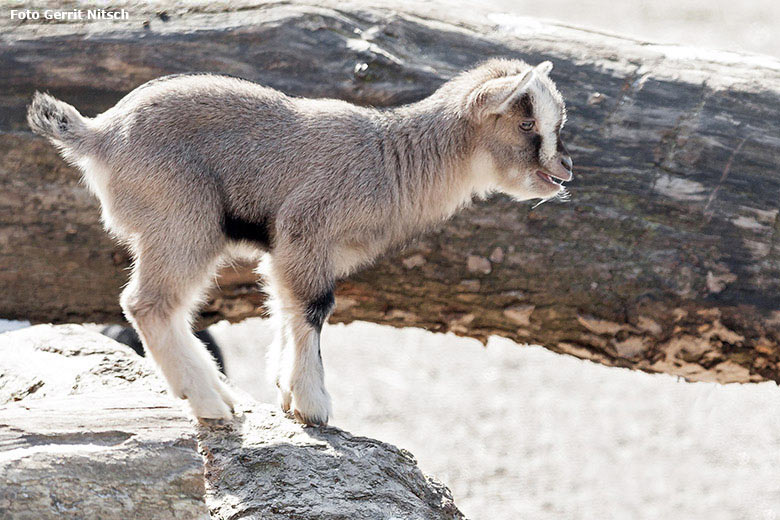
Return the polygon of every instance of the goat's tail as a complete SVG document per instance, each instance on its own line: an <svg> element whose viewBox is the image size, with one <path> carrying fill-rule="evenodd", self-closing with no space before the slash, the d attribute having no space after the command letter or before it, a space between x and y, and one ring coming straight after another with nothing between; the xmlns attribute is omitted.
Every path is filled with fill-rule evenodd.
<svg viewBox="0 0 780 520"><path fill-rule="evenodd" d="M77 156L82 152L86 140L90 133L86 119L72 106L45 93L36 92L28 109L27 116L27 121L33 132L47 138L59 147L68 155Z"/></svg>

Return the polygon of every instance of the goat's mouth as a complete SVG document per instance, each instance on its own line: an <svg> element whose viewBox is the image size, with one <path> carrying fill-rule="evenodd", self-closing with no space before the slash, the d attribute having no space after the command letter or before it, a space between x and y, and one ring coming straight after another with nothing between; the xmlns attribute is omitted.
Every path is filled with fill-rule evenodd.
<svg viewBox="0 0 780 520"><path fill-rule="evenodd" d="M541 180L548 184L559 187L562 187L564 182L571 179L564 179L554 176L556 175L539 170L538 169L535 173Z"/></svg>

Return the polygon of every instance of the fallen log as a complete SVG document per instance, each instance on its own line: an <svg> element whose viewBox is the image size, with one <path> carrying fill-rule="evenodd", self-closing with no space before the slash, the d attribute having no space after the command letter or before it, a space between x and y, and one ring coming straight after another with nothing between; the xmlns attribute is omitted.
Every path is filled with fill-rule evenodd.
<svg viewBox="0 0 780 520"><path fill-rule="evenodd" d="M435 3L415 7L389 1L376 8L358 2L309 4L295 1L260 6L195 4L161 13L130 6L131 20L108 23L11 24L1 20L0 77L0 271L0 316L38 321L121 321L117 296L126 279L127 257L100 229L97 204L50 146L31 134L24 123L24 110L34 90L47 90L92 115L107 109L128 91L147 80L169 73L208 71L238 75L296 95L337 97L361 104L388 106L419 100L457 72L485 58L500 55L556 63L552 74L568 102L569 122L563 133L576 163L571 202L534 208L499 197L479 203L413 246L340 283L334 321L365 320L397 326L415 326L485 339L495 334L611 365L676 374L691 380L739 381L780 380L780 175L776 169L780 149L780 61L769 57L651 44L547 22L490 13L476 7L465 16ZM200 323L260 315L263 299L248 268L224 270Z"/></svg>
<svg viewBox="0 0 780 520"><path fill-rule="evenodd" d="M221 426L195 425L183 412L184 402L169 396L150 362L115 341L78 325L41 325L0 335L0 511L0 518L47 520L68 518L133 519L175 518L232 520L246 518L318 520L322 518L369 520L413 518L424 520L457 520L463 518L446 487L420 471L412 454L374 439L354 436L335 427L305 428L271 406L259 404L244 396L234 420Z"/></svg>

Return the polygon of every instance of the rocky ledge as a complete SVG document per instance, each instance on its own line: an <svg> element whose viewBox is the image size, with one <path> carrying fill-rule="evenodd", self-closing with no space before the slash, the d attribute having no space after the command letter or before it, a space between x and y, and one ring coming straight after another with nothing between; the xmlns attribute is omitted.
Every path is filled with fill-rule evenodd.
<svg viewBox="0 0 780 520"><path fill-rule="evenodd" d="M315 428L303 427L269 405L258 404L245 395L233 422L223 425L201 425L188 417L182 402L171 397L150 362L103 335L77 325L40 325L0 335L0 517L18 520L75 518L126 519L244 519L463 519L446 487L420 471L412 454L374 439L354 436L335 427Z"/></svg>

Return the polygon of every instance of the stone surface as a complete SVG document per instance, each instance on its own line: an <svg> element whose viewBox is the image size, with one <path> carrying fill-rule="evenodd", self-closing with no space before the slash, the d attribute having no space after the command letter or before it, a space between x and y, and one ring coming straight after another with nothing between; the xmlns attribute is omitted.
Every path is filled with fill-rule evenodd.
<svg viewBox="0 0 780 520"><path fill-rule="evenodd" d="M422 474L413 456L408 452L370 438L353 436L335 427L317 428L302 427L268 405L253 405L252 409L242 409L237 420L223 428L198 427L202 453L206 462L207 498L213 518L224 520L247 518L270 520L295 519L334 519L355 520L406 519L411 520L464 519L453 502L449 490L436 480Z"/></svg>
<svg viewBox="0 0 780 520"><path fill-rule="evenodd" d="M97 333L78 326L55 326L42 325L0 335L0 492L0 518L32 520L71 518L116 519L139 518L209 518L204 499L203 463L198 453L195 432L181 405L165 393L165 387L146 361L127 348Z"/></svg>
<svg viewBox="0 0 780 520"><path fill-rule="evenodd" d="M234 421L220 426L195 424L185 415L182 401L171 398L149 362L118 343L79 325L40 325L0 335L0 518L17 520L76 519L237 519L241 518L286 519L463 519L445 486L419 472L414 458L407 452L376 440L353 436L336 428L305 428L268 405L259 405L246 396Z"/></svg>

